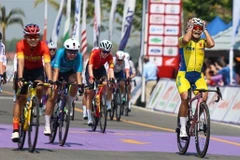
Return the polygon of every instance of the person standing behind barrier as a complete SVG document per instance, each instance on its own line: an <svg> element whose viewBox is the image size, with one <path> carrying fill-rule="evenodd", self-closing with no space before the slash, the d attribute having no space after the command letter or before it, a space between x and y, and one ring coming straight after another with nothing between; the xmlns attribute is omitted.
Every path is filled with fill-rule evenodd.
<svg viewBox="0 0 240 160"><path fill-rule="evenodd" d="M181 58L180 63L180 67L176 79L176 85L178 89L179 94L181 98L181 102L178 114L180 118L180 123L181 127L180 132L180 138L188 137L186 130L187 117L188 113L188 102L189 100L188 95L188 91L193 84L194 89L208 89L206 82L204 78L203 71L204 57L205 53L204 52L205 48L213 48L215 44L214 40L212 38L208 32L205 27L206 23L199 18L191 18L187 24L186 31L185 35L181 36L179 39L180 56ZM207 92L203 94L203 101L207 102L206 101L208 96ZM201 38L201 37L204 32L206 39Z"/></svg>
<svg viewBox="0 0 240 160"><path fill-rule="evenodd" d="M143 71L143 75L145 79L146 84L145 85L145 93L146 105L147 103L150 98L152 91L156 85L157 81L157 77L158 69L157 65L154 63L149 62L149 58L147 57L148 56L144 57L144 64Z"/></svg>

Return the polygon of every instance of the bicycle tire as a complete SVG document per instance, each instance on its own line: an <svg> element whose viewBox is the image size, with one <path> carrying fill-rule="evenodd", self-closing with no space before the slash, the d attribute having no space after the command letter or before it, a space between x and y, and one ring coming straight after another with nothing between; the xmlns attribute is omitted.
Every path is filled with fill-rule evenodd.
<svg viewBox="0 0 240 160"><path fill-rule="evenodd" d="M49 137L49 142L52 143L53 143L56 137L58 126L58 112L59 108L58 103L56 103L54 109L56 106L56 111L54 112L53 113L51 117L50 122L51 133Z"/></svg>
<svg viewBox="0 0 240 160"><path fill-rule="evenodd" d="M96 131L96 130L98 123L99 119L100 118L96 117L96 106L94 103L92 106L92 114L91 112L92 120L93 122L91 127L92 129L92 131Z"/></svg>
<svg viewBox="0 0 240 160"><path fill-rule="evenodd" d="M114 97L115 102L116 116L117 121L120 121L121 117L122 104L121 99L121 94L119 89L117 89L116 92L115 99Z"/></svg>
<svg viewBox="0 0 240 160"><path fill-rule="evenodd" d="M67 109L65 114L65 111L63 111L60 113L59 126L59 145L62 146L65 144L68 134L68 132L70 124L70 116L71 106L66 103L66 100L61 104L64 105L65 108L67 104ZM62 135L63 131L64 130L62 130L64 126L64 121L65 123L65 128L64 135Z"/></svg>
<svg viewBox="0 0 240 160"><path fill-rule="evenodd" d="M33 101L29 104L32 104L32 108L30 114L29 113L30 119L30 124L28 130L28 148L29 152L34 152L34 150L35 150L38 138L39 122L40 124L39 119L40 115L39 114L39 105L40 105L37 99L37 97L33 96L35 97L32 97L31 101ZM34 132L33 135L34 136L32 140L32 131ZM33 130L34 125L36 127L34 131ZM37 122L34 122L34 120L35 118L36 119L35 121Z"/></svg>
<svg viewBox="0 0 240 160"><path fill-rule="evenodd" d="M101 94L100 99L100 110L99 123L101 132L104 133L106 129L107 123L107 112L106 97L106 93L102 93L104 94Z"/></svg>
<svg viewBox="0 0 240 160"><path fill-rule="evenodd" d="M200 121L201 116L202 114L200 113L203 113L203 117L206 118L205 121L206 119L205 123L202 124L202 128L200 128L200 124L198 123L196 123L195 130L195 134L196 144L195 142L197 152L199 157L202 158L206 155L208 149L210 137L210 116L208 107L206 103L205 102L201 102L203 103L200 103L200 108L199 106L200 111L198 117L199 115L198 119L199 117L199 123ZM200 141L200 137L204 137L200 135L198 134L203 131L204 133L205 138L206 136L206 139L203 149L201 149L200 144L203 144Z"/></svg>
<svg viewBox="0 0 240 160"><path fill-rule="evenodd" d="M111 111L109 113L110 120L113 120L115 112L115 99L116 98L114 98L111 103ZM115 97L115 93L114 96Z"/></svg>
<svg viewBox="0 0 240 160"><path fill-rule="evenodd" d="M26 131L25 131L23 126L25 125L23 125L25 120L24 114L25 116L25 107L27 106L24 106L22 112L20 119L19 130L19 134L18 149L22 150L21 149L23 148L25 141L26 135Z"/></svg>
<svg viewBox="0 0 240 160"><path fill-rule="evenodd" d="M75 117L75 102L73 100L72 107L72 111L71 120L73 121Z"/></svg>
<svg viewBox="0 0 240 160"><path fill-rule="evenodd" d="M177 121L178 127L176 128L177 138L177 147L178 145L179 154L183 155L184 154L187 152L190 142L190 136L188 136L188 137L184 139L180 138L180 119L178 116ZM189 127L186 127L188 133ZM187 122L187 126L188 126L189 122Z"/></svg>

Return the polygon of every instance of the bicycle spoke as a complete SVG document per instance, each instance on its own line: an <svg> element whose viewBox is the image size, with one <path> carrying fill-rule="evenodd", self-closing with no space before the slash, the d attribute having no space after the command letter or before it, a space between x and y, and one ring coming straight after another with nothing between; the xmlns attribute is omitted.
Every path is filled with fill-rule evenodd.
<svg viewBox="0 0 240 160"><path fill-rule="evenodd" d="M200 105L199 123L196 124L195 129L196 143L196 147L199 157L201 157L201 158L205 156L207 152L210 138L210 117L208 108L206 104L207 103L202 102Z"/></svg>

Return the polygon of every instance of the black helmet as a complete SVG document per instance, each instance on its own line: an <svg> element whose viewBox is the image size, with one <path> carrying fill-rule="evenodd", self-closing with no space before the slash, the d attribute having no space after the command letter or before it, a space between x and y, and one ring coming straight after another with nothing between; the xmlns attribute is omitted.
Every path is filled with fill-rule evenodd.
<svg viewBox="0 0 240 160"><path fill-rule="evenodd" d="M0 31L0 40L2 40L2 33Z"/></svg>

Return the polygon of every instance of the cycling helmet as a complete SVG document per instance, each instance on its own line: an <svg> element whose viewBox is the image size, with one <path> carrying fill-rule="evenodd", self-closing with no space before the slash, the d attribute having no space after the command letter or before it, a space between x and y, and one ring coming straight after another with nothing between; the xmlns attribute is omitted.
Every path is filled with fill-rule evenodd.
<svg viewBox="0 0 240 160"><path fill-rule="evenodd" d="M79 50L80 49L80 45L79 41L75 40L77 39L70 38L68 39L64 42L64 48L68 50Z"/></svg>
<svg viewBox="0 0 240 160"><path fill-rule="evenodd" d="M112 42L111 42L108 40L102 40L99 45L99 48L103 51L110 52L112 48Z"/></svg>
<svg viewBox="0 0 240 160"><path fill-rule="evenodd" d="M128 60L130 60L130 56L128 52L125 52L125 58Z"/></svg>
<svg viewBox="0 0 240 160"><path fill-rule="evenodd" d="M117 51L116 54L118 60L123 60L125 57L125 53L122 51Z"/></svg>
<svg viewBox="0 0 240 160"><path fill-rule="evenodd" d="M54 42L49 42L48 45L49 49L57 49L57 44Z"/></svg>
<svg viewBox="0 0 240 160"><path fill-rule="evenodd" d="M40 30L41 31L39 26L36 24L30 23L32 24L27 24L23 29L23 33L26 34L40 34Z"/></svg>
<svg viewBox="0 0 240 160"><path fill-rule="evenodd" d="M204 26L204 22L199 18L194 18L192 19L193 25L197 25Z"/></svg>

